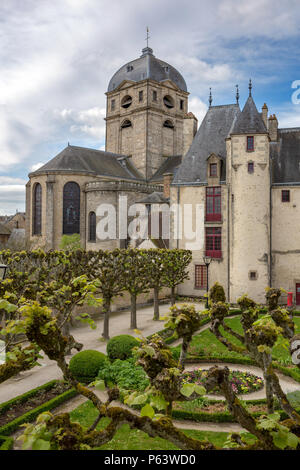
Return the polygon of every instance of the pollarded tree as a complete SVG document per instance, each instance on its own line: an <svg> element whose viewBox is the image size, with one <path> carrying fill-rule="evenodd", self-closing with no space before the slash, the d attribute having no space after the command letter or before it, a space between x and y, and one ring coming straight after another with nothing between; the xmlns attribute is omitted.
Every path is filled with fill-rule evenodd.
<svg viewBox="0 0 300 470"><path fill-rule="evenodd" d="M111 310L111 303L113 298L121 294L125 289L124 274L125 276L125 268L123 263L124 259L122 250L118 249L110 251L103 251L101 250L95 253L93 258L90 263L89 266L93 274L92 275L97 281L98 290L103 298L103 305L104 323L102 335L104 339L109 339L109 321Z"/></svg>
<svg viewBox="0 0 300 470"><path fill-rule="evenodd" d="M195 308L193 305L183 304L179 306L175 305L170 308L170 312L168 316L168 320L164 327L170 328L175 330L179 338L182 338L182 343L180 356L178 365L180 369L184 370L184 362L187 355L188 348L194 334L200 328L201 322L201 314L195 310Z"/></svg>
<svg viewBox="0 0 300 470"><path fill-rule="evenodd" d="M82 395L91 401L97 410L97 417L89 430L72 421L68 412L54 416L47 412L39 416L36 425L28 423L23 436L25 448L67 450L86 450L96 448L110 441L123 424L128 423L131 428L143 431L151 437L160 437L185 450L210 450L216 447L211 443L191 438L175 427L170 414L172 401L191 401L205 392L209 392L218 386L226 400L230 411L241 426L253 434L257 440L253 445L247 445L240 434L235 436L234 449L258 449L271 450L300 448L299 429L293 419L280 423L280 416L273 416L255 419L242 404L233 391L230 382L228 368L212 367L207 373L204 388L196 384L185 383L183 373L177 367L170 350L158 336L143 341L138 351L138 363L143 367L149 378L152 388L147 391L150 401L143 408L140 416L133 411L116 406L112 402L119 399L119 391L116 387L108 390L108 397L105 402L89 388L81 384L73 377L66 359L70 339L63 335L54 316L49 308L40 306L37 302L26 302L22 308L22 317L19 321L18 328L23 330L30 342L42 350L50 359L55 361L63 373L65 379ZM96 430L97 425L102 417L108 417L110 422L103 430ZM167 415L156 414L154 408L167 411ZM101 389L104 385L98 380L94 385ZM137 397L140 404L146 397ZM127 402L131 401L129 396Z"/></svg>
<svg viewBox="0 0 300 470"><path fill-rule="evenodd" d="M129 292L131 299L131 314L130 329L137 329L137 311L136 304L138 295L149 291L150 282L147 263L149 262L146 250L131 249L122 250L123 260L122 259L124 274L124 289Z"/></svg>
<svg viewBox="0 0 300 470"><path fill-rule="evenodd" d="M175 249L171 250L165 250L163 263L164 267L163 284L171 289L171 305L175 305L175 290L178 285L184 282L184 280L189 279L188 267L192 259L192 252L188 250L179 249Z"/></svg>
<svg viewBox="0 0 300 470"><path fill-rule="evenodd" d="M162 288L165 287L165 267L164 262L166 249L148 249L147 252L147 268L148 272L149 286L153 289L154 299L154 320L159 320L159 293Z"/></svg>

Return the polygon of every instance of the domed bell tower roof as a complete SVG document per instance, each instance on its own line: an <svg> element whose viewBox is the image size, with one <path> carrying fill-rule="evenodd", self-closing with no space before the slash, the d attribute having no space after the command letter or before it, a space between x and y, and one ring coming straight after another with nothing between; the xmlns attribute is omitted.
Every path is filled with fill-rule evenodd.
<svg viewBox="0 0 300 470"><path fill-rule="evenodd" d="M109 83L108 92L110 92L117 88L124 80L129 80L137 82L147 79L151 79L161 83L166 80L170 80L178 86L183 91L187 92L187 87L184 79L180 73L172 66L154 56L153 51L150 47L146 47L142 50L142 54L139 58L127 63L123 66L114 74Z"/></svg>

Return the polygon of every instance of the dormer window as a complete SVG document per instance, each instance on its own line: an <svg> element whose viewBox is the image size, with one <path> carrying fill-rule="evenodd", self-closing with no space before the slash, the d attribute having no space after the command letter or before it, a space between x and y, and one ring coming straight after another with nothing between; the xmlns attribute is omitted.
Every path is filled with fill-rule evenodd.
<svg viewBox="0 0 300 470"><path fill-rule="evenodd" d="M211 163L210 166L210 171L209 173L210 177L217 177L217 163Z"/></svg>
<svg viewBox="0 0 300 470"><path fill-rule="evenodd" d="M254 151L254 136L248 136L247 139L247 151Z"/></svg>

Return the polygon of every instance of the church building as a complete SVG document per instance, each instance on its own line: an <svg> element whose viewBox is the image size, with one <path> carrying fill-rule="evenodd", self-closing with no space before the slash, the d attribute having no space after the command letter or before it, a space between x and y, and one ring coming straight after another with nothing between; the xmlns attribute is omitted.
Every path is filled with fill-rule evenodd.
<svg viewBox="0 0 300 470"><path fill-rule="evenodd" d="M127 196L129 204L137 202L179 204L183 209L185 204L202 204L204 208L203 230L204 244L193 249L193 260L190 266L190 278L178 288L178 294L190 296L204 295L208 286L217 280L224 286L228 301L235 303L240 295L246 293L256 301L263 302L266 286L281 287L293 293L295 302L300 305L300 128L280 129L275 114L268 115L267 104L259 113L252 96L252 85L250 80L248 100L241 111L239 104L239 95L237 90L236 103L213 107L211 95L207 113L197 132L197 119L188 109L188 92L184 78L174 67L155 57L151 48L145 47L140 58L127 63L114 74L108 85L106 116L106 148L102 151L69 145L45 165L29 175L29 181L26 187L26 235L28 247L41 247L47 250L59 248L62 235L79 233L82 247L88 250L107 249L127 246L130 240L121 240L117 232L115 240L98 240L96 230L98 219L97 208L100 204L107 203L114 205L118 213L120 196ZM178 229L171 214L171 233L169 247L185 248L187 240L172 236ZM209 260L209 269L204 262L204 256Z"/></svg>

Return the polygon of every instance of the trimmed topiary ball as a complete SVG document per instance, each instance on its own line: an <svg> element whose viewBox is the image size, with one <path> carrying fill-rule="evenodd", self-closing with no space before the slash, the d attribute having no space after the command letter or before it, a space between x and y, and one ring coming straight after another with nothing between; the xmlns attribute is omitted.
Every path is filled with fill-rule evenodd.
<svg viewBox="0 0 300 470"><path fill-rule="evenodd" d="M132 352L133 348L139 346L139 341L132 336L128 335L120 335L112 338L108 341L106 350L108 356L110 360L120 359L121 360L125 360L132 357Z"/></svg>
<svg viewBox="0 0 300 470"><path fill-rule="evenodd" d="M83 350L76 354L72 357L69 364L69 368L74 377L80 382L87 384L93 381L97 377L99 370L104 364L107 360L106 355L98 351L94 350Z"/></svg>

